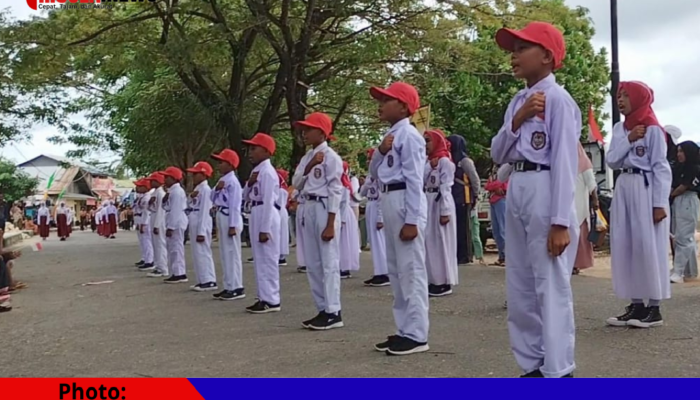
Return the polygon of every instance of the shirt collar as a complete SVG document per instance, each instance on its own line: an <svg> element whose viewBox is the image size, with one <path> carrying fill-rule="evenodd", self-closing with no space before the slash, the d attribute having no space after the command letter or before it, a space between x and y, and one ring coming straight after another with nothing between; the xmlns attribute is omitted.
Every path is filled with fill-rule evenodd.
<svg viewBox="0 0 700 400"><path fill-rule="evenodd" d="M527 94L535 93L539 91L542 91L552 86L556 85L556 79L554 75L550 73L548 76L541 80L531 87L526 89Z"/></svg>
<svg viewBox="0 0 700 400"><path fill-rule="evenodd" d="M253 171L258 172L265 168L269 165L271 168L271 163L269 159L267 159L258 164L253 170Z"/></svg>
<svg viewBox="0 0 700 400"><path fill-rule="evenodd" d="M405 127L410 126L410 119L407 117L397 122L388 130L387 134L399 131L400 130Z"/></svg>
<svg viewBox="0 0 700 400"><path fill-rule="evenodd" d="M319 152L325 151L328 147L329 149L328 143L329 142L325 141L324 142L318 145L317 147L312 150L312 154L316 154Z"/></svg>

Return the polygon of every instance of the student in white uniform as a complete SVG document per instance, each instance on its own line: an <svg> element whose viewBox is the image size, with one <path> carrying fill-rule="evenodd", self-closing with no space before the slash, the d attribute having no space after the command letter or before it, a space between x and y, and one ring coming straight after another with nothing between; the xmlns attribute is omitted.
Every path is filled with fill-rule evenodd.
<svg viewBox="0 0 700 400"><path fill-rule="evenodd" d="M387 254L388 273L394 296L393 312L397 330L396 334L388 337L386 341L375 345L376 350L392 355L405 355L428 351L429 316L428 287L425 257L425 231L427 220L427 203L423 190L423 176L425 160L425 140L408 119L420 106L420 99L414 86L401 82L395 82L388 89L372 88L370 94L380 102L379 115L381 120L391 125L377 151L375 151L370 164L371 175L380 182L382 192L381 203Z"/></svg>
<svg viewBox="0 0 700 400"><path fill-rule="evenodd" d="M349 166L347 162L343 161L343 174L341 179L344 189L341 199L340 213L341 219L341 229L339 245L340 265L340 273L341 279L348 279L352 277L352 272L360 270L360 243L359 224L356 217L352 200L356 194L353 190L351 179L349 176Z"/></svg>
<svg viewBox="0 0 700 400"><path fill-rule="evenodd" d="M72 228L74 221L74 213L72 209L73 208L66 208L67 224L67 237L69 237L72 232Z"/></svg>
<svg viewBox="0 0 700 400"><path fill-rule="evenodd" d="M424 134L428 159L425 165L424 182L428 206L428 213L426 233L426 263L428 274L428 288L429 296L434 297L446 296L452 293L452 286L458 285L457 230L455 202L452 193L456 165L452 162L447 140L441 130L430 130Z"/></svg>
<svg viewBox="0 0 700 400"><path fill-rule="evenodd" d="M213 295L215 299L227 301L237 300L245 298L242 270L241 241L241 235L243 227L243 222L241 213L242 207L242 189L235 171L238 167L240 160L238 155L234 150L224 149L218 154L213 154L212 158L218 161L218 169L221 176L211 195L213 204L216 208L216 213L219 245L223 274L223 282L224 290Z"/></svg>
<svg viewBox="0 0 700 400"><path fill-rule="evenodd" d="M167 246L166 241L165 212L163 208L163 200L166 194L163 187L164 183L164 176L159 172L150 174L149 179L153 192L148 205L148 209L150 213L150 225L151 229L155 269L146 276L154 278L169 276L168 257Z"/></svg>
<svg viewBox="0 0 700 400"><path fill-rule="evenodd" d="M48 205L48 201L44 202L41 202L40 207L37 213L37 221L39 228L39 232L44 242L49 236L50 230L50 212L47 206Z"/></svg>
<svg viewBox="0 0 700 400"><path fill-rule="evenodd" d="M304 254L305 250L304 238L303 234L304 228L302 224L303 220L305 201L304 197L301 195L299 190L296 187L292 193L292 199L296 202L297 206L295 219L296 235L296 250L297 268L297 272L302 273L306 273L307 271L306 262Z"/></svg>
<svg viewBox="0 0 700 400"><path fill-rule="evenodd" d="M115 239L115 236L118 229L118 210L113 200L108 202L107 210L106 215L107 213L107 222L109 227L108 232L108 239Z"/></svg>
<svg viewBox="0 0 700 400"><path fill-rule="evenodd" d="M302 322L303 327L313 330L326 330L345 326L341 316L339 243L341 224L340 205L343 188L341 183L342 161L335 151L328 146L327 141L334 139L332 135L333 125L331 118L326 114L317 112L308 115L304 121L297 122L296 126L302 129L305 143L312 147L302 159L293 176L293 184L305 201L301 218L301 230L303 237L303 249L311 291L318 314L313 318Z"/></svg>
<svg viewBox="0 0 700 400"><path fill-rule="evenodd" d="M56 222L58 236L60 237L60 241L65 241L68 236L68 226L67 222L68 210L65 206L65 202L61 202L57 208L56 206L55 214L54 218Z"/></svg>
<svg viewBox="0 0 700 400"><path fill-rule="evenodd" d="M570 377L575 369L574 354L575 331L572 293L570 283L576 252L579 232L574 203L574 196L578 165L577 147L581 133L581 118L580 109L565 89L557 83L552 71L560 69L565 53L565 42L561 32L547 22L532 22L521 30L499 29L495 39L501 48L512 53L511 60L515 77L526 81L527 87L516 94L506 110L503 126L492 141L491 156L497 164L514 163L509 183L505 216L506 226L506 273L509 333L514 356L525 377Z"/></svg>
<svg viewBox="0 0 700 400"><path fill-rule="evenodd" d="M209 163L200 161L186 171L193 174L194 190L188 198L188 206L186 210L188 218L190 233L193 239L191 243L193 262L197 283L189 289L198 292L218 291L216 275L211 246L212 239L213 223L210 213L212 207L211 192L207 179L213 175L213 169Z"/></svg>
<svg viewBox="0 0 700 400"><path fill-rule="evenodd" d="M641 82L621 82L618 91L618 105L626 120L613 126L613 136L606 158L608 165L614 169L623 169L615 185L610 221L611 265L614 291L618 298L631 299L631 303L621 315L607 319L607 324L614 326L630 326L646 328L664 325L660 310L660 302L671 297L668 256L670 231L669 210L672 176L667 156L667 136L656 118L651 106L654 100L653 90Z"/></svg>
<svg viewBox="0 0 700 400"><path fill-rule="evenodd" d="M167 191L163 201L163 209L165 210L166 240L166 244L168 255L168 266L171 276L163 281L170 284L187 283L188 279L186 273L186 269L184 235L188 225L188 218L186 214L187 202L187 196L180 183L183 177L183 173L178 167L169 167L160 173L164 176L164 180Z"/></svg>
<svg viewBox="0 0 700 400"><path fill-rule="evenodd" d="M141 179L136 183L139 194L134 205L134 221L142 253L142 259L145 263L138 268L142 271L151 271L155 269L154 262L154 255L152 237L152 231L150 222L150 214L148 207L151 198L150 183L147 179Z"/></svg>
<svg viewBox="0 0 700 400"><path fill-rule="evenodd" d="M244 197L251 202L251 211L249 224L258 291L258 301L251 306L246 308L247 313L262 314L280 311L279 253L280 249L279 244L280 217L278 212L279 186L279 177L269 158L275 153L276 145L272 137L263 133L258 133L251 139L243 142L250 146L249 155L251 161L255 166L244 190Z"/></svg>
<svg viewBox="0 0 700 400"><path fill-rule="evenodd" d="M280 219L280 253L279 266L288 266L286 258L289 254L289 214L287 208L289 197L288 186L287 182L289 174L285 169L277 169L276 171L279 177L279 183L280 187L279 192L279 198L278 203L280 207L279 209Z"/></svg>
<svg viewBox="0 0 700 400"><path fill-rule="evenodd" d="M385 236L383 230L384 224L381 210L379 181L369 175L365 180L360 191L362 196L367 198L367 203L365 213L367 231L371 252L374 270L374 275L369 279L363 282L365 286L376 287L382 287L390 285L387 267L386 254L386 247ZM375 149L370 149L367 154L368 161L372 159Z"/></svg>

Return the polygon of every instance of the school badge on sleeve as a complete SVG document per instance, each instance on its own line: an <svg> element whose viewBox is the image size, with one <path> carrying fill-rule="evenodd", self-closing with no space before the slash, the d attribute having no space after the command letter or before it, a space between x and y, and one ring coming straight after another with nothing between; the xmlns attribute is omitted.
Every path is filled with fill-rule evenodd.
<svg viewBox="0 0 700 400"><path fill-rule="evenodd" d="M643 146L636 146L635 149L635 154L639 157L644 157L646 153L646 148Z"/></svg>
<svg viewBox="0 0 700 400"><path fill-rule="evenodd" d="M543 132L534 132L532 135L531 141L531 145L535 150L539 150L543 149L546 145L547 137L546 139L546 134Z"/></svg>
<svg viewBox="0 0 700 400"><path fill-rule="evenodd" d="M394 164L394 159L393 155L389 155L388 157L387 155L387 163L388 167L392 168Z"/></svg>
<svg viewBox="0 0 700 400"><path fill-rule="evenodd" d="M316 167L315 169L314 167L314 178L316 179L320 179L322 175L322 172L320 168Z"/></svg>

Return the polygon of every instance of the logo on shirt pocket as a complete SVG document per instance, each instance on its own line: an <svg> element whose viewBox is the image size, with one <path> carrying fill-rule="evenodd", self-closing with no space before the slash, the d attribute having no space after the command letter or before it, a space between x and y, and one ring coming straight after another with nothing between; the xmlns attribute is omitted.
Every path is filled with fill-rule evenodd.
<svg viewBox="0 0 700 400"><path fill-rule="evenodd" d="M376 192L375 188L371 188L370 191L370 192L373 196Z"/></svg>
<svg viewBox="0 0 700 400"><path fill-rule="evenodd" d="M543 149L546 145L547 139L546 134L543 132L534 132L532 135L531 141L531 145L535 150L539 150Z"/></svg>
<svg viewBox="0 0 700 400"><path fill-rule="evenodd" d="M431 176L430 179L430 183L433 184L434 184L436 180L435 176Z"/></svg>
<svg viewBox="0 0 700 400"><path fill-rule="evenodd" d="M259 192L257 187L254 187L253 190L254 195L257 196L258 196Z"/></svg>
<svg viewBox="0 0 700 400"><path fill-rule="evenodd" d="M387 163L388 167L392 168L394 164L394 160L393 155L389 155L387 158Z"/></svg>
<svg viewBox="0 0 700 400"><path fill-rule="evenodd" d="M646 153L646 148L643 146L639 146L635 147L635 154L639 157L644 157Z"/></svg>
<svg viewBox="0 0 700 400"><path fill-rule="evenodd" d="M317 167L318 168L314 168L314 178L316 179L320 179L322 175L322 173L321 169Z"/></svg>

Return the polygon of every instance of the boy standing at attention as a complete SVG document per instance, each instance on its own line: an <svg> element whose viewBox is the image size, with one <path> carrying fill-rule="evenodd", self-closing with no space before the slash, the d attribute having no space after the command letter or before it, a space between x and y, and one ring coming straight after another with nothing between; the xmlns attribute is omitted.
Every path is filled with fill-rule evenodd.
<svg viewBox="0 0 700 400"><path fill-rule="evenodd" d="M396 335L389 336L387 341L375 345L375 349L391 355L405 355L428 351L429 311L427 273L425 261L425 249L424 232L427 222L427 203L423 190L423 176L426 157L426 146L424 138L411 123L409 118L420 106L420 99L414 86L401 82L395 82L386 89L372 87L370 93L379 103L379 119L391 125L378 149L373 155L370 166L371 176L379 180L381 192L381 204L384 227L388 273L394 297L393 312L397 330Z"/></svg>
<svg viewBox="0 0 700 400"><path fill-rule="evenodd" d="M574 203L574 196L578 167L578 144L581 133L581 116L579 108L567 91L557 83L552 71L561 68L565 52L565 43L562 33L549 23L533 22L521 30L500 29L494 38L500 47L512 53L511 63L514 76L526 81L527 87L516 94L505 112L504 125L492 141L491 156L497 164L512 163L514 168L509 182L505 219L507 228L506 239L508 324L511 344L517 363L524 372L523 377L571 377L574 370L574 345L575 335L572 293L570 283L577 246L579 232Z"/></svg>

